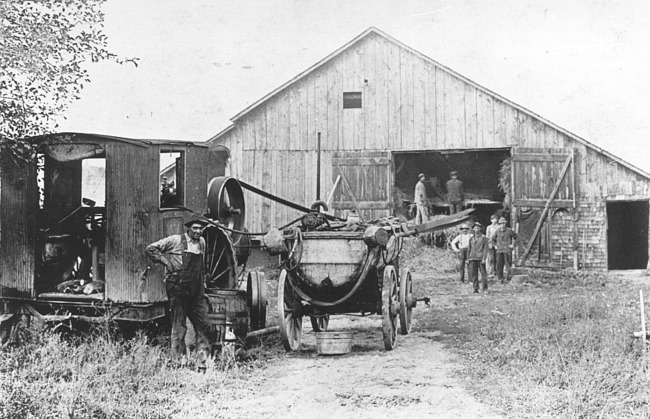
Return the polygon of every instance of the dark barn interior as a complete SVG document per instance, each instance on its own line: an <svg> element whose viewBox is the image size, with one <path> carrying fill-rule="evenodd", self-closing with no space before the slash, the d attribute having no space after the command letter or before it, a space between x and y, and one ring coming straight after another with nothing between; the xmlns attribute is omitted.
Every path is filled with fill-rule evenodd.
<svg viewBox="0 0 650 419"><path fill-rule="evenodd" d="M608 269L613 270L646 269L648 261L648 241L649 207L649 201L625 201L621 202L607 202L608 233Z"/></svg>
<svg viewBox="0 0 650 419"><path fill-rule="evenodd" d="M488 150L482 149L477 151L471 150L462 150L407 152L393 154L395 173L395 196L404 203L403 213L408 213L407 205L413 202L414 190L419 173L424 173L428 179L426 184L430 215L443 214L448 214L449 210L445 201L446 190L445 185L450 178L450 171L458 171L458 177L463 183L466 208L475 208L474 219L486 226L490 223L490 216L502 208L505 194L499 187L500 169L503 162L510 157L510 149L496 149Z"/></svg>

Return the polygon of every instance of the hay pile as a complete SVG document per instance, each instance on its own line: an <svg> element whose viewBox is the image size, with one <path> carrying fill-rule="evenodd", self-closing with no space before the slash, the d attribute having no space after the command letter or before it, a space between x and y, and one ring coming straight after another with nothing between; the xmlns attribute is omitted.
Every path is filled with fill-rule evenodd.
<svg viewBox="0 0 650 419"><path fill-rule="evenodd" d="M454 252L445 248L439 248L422 243L418 238L413 237L404 239L400 260L401 266L407 266L414 271L423 272L429 272L433 274L446 274L456 272L458 264L458 258Z"/></svg>

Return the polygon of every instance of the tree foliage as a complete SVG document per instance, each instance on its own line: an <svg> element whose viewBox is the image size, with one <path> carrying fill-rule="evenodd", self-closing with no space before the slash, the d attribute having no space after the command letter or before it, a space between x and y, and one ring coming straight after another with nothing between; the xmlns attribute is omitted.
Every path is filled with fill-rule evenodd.
<svg viewBox="0 0 650 419"><path fill-rule="evenodd" d="M107 50L107 38L103 31L104 15L101 10L105 0L0 0L0 145L2 152L9 151L21 159L34 158L36 145L25 138L49 133L57 126L56 122L64 113L72 101L79 99L81 90L90 80L86 63L112 59L120 63L127 61L119 58Z"/></svg>

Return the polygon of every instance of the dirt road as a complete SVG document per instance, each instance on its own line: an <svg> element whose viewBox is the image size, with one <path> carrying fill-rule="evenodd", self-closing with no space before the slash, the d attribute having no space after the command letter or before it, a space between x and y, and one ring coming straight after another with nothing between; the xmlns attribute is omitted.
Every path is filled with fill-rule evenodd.
<svg viewBox="0 0 650 419"><path fill-rule="evenodd" d="M352 353L342 356L319 356L316 351L315 336L309 326L309 320L304 320L303 343L300 351L280 356L269 361L266 368L256 373L245 394L225 404L221 413L228 417L249 418L419 418L423 417L446 418L500 418L499 413L480 403L469 393L457 375L458 359L442 346L439 332L416 331L406 336L398 336L397 348L388 352L383 349L380 315L366 317L334 316L330 322L330 331L351 330L355 332ZM417 307L414 312L416 325L419 317L426 315L426 307Z"/></svg>

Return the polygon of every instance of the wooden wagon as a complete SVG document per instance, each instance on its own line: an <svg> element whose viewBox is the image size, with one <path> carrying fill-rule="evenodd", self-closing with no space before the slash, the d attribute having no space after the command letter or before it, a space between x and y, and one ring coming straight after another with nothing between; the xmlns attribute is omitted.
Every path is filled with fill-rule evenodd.
<svg viewBox="0 0 650 419"><path fill-rule="evenodd" d="M352 313L381 314L384 348L389 351L395 347L398 332L406 336L411 330L412 311L418 300L414 295L412 277L408 268L400 265L399 257L404 237L446 228L461 222L469 217L471 209L451 216L446 216L425 224L413 226L398 222L395 218L387 218L367 224L334 224L313 228L317 223L303 223L303 229L296 228L283 231L286 250L278 284L278 316L283 345L287 351L297 350L301 342L303 316L309 316L314 331L319 332L327 331L330 315ZM305 225L312 226L303 232Z"/></svg>
<svg viewBox="0 0 650 419"><path fill-rule="evenodd" d="M327 331L330 315L349 313L378 314L382 315L383 342L387 350L394 349L398 329L403 334L408 334L411 327L412 310L417 301L412 292L412 279L408 268L399 266L399 254L403 239L397 230L398 226L389 224L382 226L371 226L362 231L312 231L297 234L294 240L295 250L279 275L278 290L278 314L283 344L286 350L296 350L301 345L302 317L309 315L314 332Z"/></svg>

